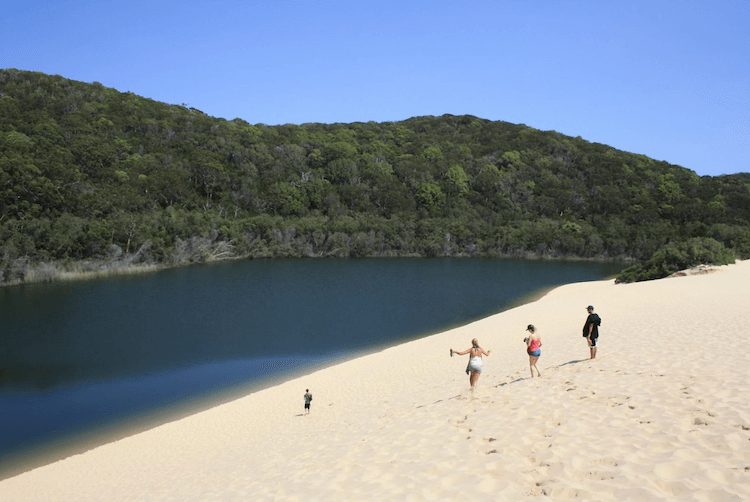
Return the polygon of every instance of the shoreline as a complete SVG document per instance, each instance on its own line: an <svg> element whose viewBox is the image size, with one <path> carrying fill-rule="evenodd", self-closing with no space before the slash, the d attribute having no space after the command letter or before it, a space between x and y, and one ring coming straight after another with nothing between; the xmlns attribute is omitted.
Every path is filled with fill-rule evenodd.
<svg viewBox="0 0 750 502"><path fill-rule="evenodd" d="M557 288L576 283L566 283L539 289L522 296L510 303L502 310L451 326L445 326L438 331L419 334L414 338L402 340L394 345L387 342L337 356L328 361L314 364L308 367L283 374L279 381L273 376L266 377L254 382L236 385L219 391L196 397L159 409L126 417L114 423L101 426L92 431L76 432L24 450L11 454L7 460L0 462L0 483L4 480L64 459L71 456L82 454L97 447L132 436L210 409L257 392L300 379L318 371L325 370L340 364L406 345L415 341L468 325L539 300Z"/></svg>
<svg viewBox="0 0 750 502"><path fill-rule="evenodd" d="M234 385L216 392L211 392L148 412L135 414L113 423L99 427L90 431L71 433L63 437L11 454L7 460L0 463L0 483L4 480L94 449L194 415L261 391L285 384L290 381L300 379L312 373L330 368L348 361L380 352L394 346L380 346L335 356L329 361L311 364L310 366L283 374L281 380L274 380L278 376L268 376L253 382Z"/></svg>
<svg viewBox="0 0 750 502"><path fill-rule="evenodd" d="M63 437L11 454L8 459L0 463L0 483L4 480L76 455L82 454L101 446L124 439L214 408L262 390L283 384L289 381L301 378L310 373L329 368L352 358L345 354L328 362L319 363L285 374L281 381L274 381L274 375L253 382L235 385L216 392L211 392L148 412L135 414L113 423L88 431L71 433ZM361 357L368 354L359 354L355 357Z"/></svg>
<svg viewBox="0 0 750 502"><path fill-rule="evenodd" d="M744 398L748 390L748 351L737 352L731 369L726 365L723 345L704 343L729 329L740 348L750 342L746 324L750 309L743 292L750 277L750 260L704 274L618 285L609 280L567 284L550 290L539 299L459 327L346 360L34 470L0 481L0 497L12 499L98 500L105 492L114 499L299 498L303 496L331 499L372 498L452 498L459 492L512 500L523 500L544 495L560 501L578 498L604 500L680 498L739 500L750 497L746 452L750 434L750 406ZM474 335L491 353L476 391L468 392L464 357L448 358L447 348L462 349ZM580 332L584 306L592 302L603 317L600 353L596 361L588 361ZM531 379L520 339L528 322L536 324L544 343L540 379ZM309 387L315 397L309 417L302 414L302 392ZM674 348L666 355L653 346L656 333L662 345Z"/></svg>
<svg viewBox="0 0 750 502"><path fill-rule="evenodd" d="M32 265L27 273L31 278L22 280L0 281L0 288L9 288L21 286L41 284L56 284L66 282L122 277L132 275L140 275L196 266L208 266L244 260L272 260L276 259L293 260L315 260L342 259L351 260L374 259L421 259L425 260L438 259L486 259L585 262L590 263L609 263L626 265L634 262L633 258L612 258L598 257L592 258L573 256L551 256L531 254L517 255L496 255L478 256L460 255L429 257L410 255L387 255L356 257L318 256L291 256L287 257L243 256L226 257L199 262L193 262L177 264L153 263L131 264L120 264L123 262L102 262L82 261L70 263L52 262L42 262ZM87 269L91 267L97 267L91 271Z"/></svg>
<svg viewBox="0 0 750 502"><path fill-rule="evenodd" d="M32 279L5 281L0 283L0 287L14 287L41 284L55 284L76 281L82 281L112 277L120 277L153 273L175 267L153 264L140 264L119 266L103 265L99 268L94 270L66 270L65 266L44 263L35 268L31 268L29 274ZM80 266L83 262L78 262L71 267Z"/></svg>

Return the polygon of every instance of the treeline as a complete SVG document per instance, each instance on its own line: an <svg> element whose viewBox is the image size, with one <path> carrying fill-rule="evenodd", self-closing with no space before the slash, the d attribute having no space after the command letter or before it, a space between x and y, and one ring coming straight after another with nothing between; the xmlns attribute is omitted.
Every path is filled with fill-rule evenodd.
<svg viewBox="0 0 750 502"><path fill-rule="evenodd" d="M269 126L210 117L196 109L165 104L109 88L31 72L1 70L0 83L0 282L21 281L38 264L119 263L171 265L240 257L316 256L535 256L649 260L659 249L695 238L712 239L738 257L750 257L750 174L702 178L688 169L552 132L467 116L418 117L400 122Z"/></svg>

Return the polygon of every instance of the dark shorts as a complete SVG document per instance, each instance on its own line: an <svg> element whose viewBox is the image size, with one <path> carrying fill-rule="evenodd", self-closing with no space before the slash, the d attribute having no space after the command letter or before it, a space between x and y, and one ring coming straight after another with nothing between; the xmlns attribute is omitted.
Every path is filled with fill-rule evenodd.
<svg viewBox="0 0 750 502"><path fill-rule="evenodd" d="M304 408L306 409L310 409L310 403L305 403Z"/></svg>
<svg viewBox="0 0 750 502"><path fill-rule="evenodd" d="M529 356L535 357L539 357L541 354L541 349L537 349L537 350L531 352L527 352Z"/></svg>
<svg viewBox="0 0 750 502"><path fill-rule="evenodd" d="M591 337L591 347L596 347L597 343L598 336L596 337Z"/></svg>

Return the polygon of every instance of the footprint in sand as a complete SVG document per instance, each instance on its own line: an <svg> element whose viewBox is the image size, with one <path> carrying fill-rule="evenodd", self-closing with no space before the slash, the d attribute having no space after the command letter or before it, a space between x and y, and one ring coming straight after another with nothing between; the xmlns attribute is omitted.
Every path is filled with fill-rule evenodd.
<svg viewBox="0 0 750 502"><path fill-rule="evenodd" d="M589 471L587 474L587 478L595 480L611 480L615 478L614 473L603 471Z"/></svg>
<svg viewBox="0 0 750 502"><path fill-rule="evenodd" d="M702 418L698 417L693 420L694 425L703 425L705 426L710 424L705 420Z"/></svg>
<svg viewBox="0 0 750 502"><path fill-rule="evenodd" d="M612 407L615 407L624 405L630 398L629 396L613 396L608 399L613 402L608 406Z"/></svg>
<svg viewBox="0 0 750 502"><path fill-rule="evenodd" d="M537 482L534 487L530 489L527 493L527 497L528 496L532 497L547 496L547 490L542 487L542 483L541 482Z"/></svg>
<svg viewBox="0 0 750 502"><path fill-rule="evenodd" d="M590 463L597 465L604 465L612 467L616 467L619 466L619 462L615 459L610 457L605 457L603 458L595 459Z"/></svg>

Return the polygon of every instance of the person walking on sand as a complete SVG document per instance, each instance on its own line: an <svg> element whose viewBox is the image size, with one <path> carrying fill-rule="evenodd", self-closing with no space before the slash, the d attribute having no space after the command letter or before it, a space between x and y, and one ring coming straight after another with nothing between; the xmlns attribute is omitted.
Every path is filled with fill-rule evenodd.
<svg viewBox="0 0 750 502"><path fill-rule="evenodd" d="M527 348L527 353L529 357L529 361L531 376L532 379L534 376L534 369L536 369L538 378L542 376L541 375L536 364L541 354L541 349L542 343L540 337L536 333L536 329L534 325L530 324L527 327L528 337L524 338Z"/></svg>
<svg viewBox="0 0 750 502"><path fill-rule="evenodd" d="M587 340L590 351L590 359L596 358L597 350L597 340L599 336L598 328L601 324L601 320L598 314L594 313L594 306L590 305L586 308L588 315L583 328L583 335Z"/></svg>
<svg viewBox="0 0 750 502"><path fill-rule="evenodd" d="M309 414L310 410L311 402L313 398L312 394L309 391L309 389L306 389L306 393L304 395L304 404L305 414Z"/></svg>
<svg viewBox="0 0 750 502"><path fill-rule="evenodd" d="M478 340L475 338L471 340L472 346L464 351L454 351L451 347L450 352L451 358L454 354L461 355L471 354L466 370L466 372L469 376L471 389L474 389L482 370L483 361L482 359L482 355L489 356L491 351L486 351L479 345Z"/></svg>

